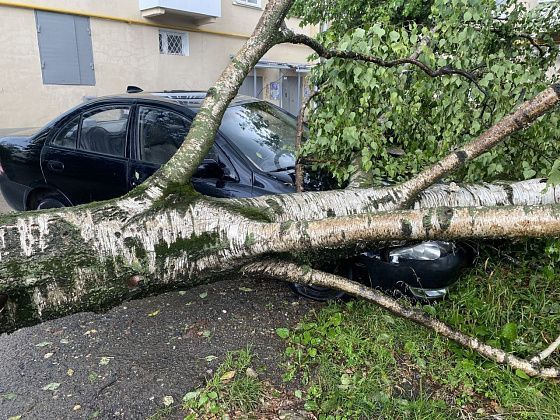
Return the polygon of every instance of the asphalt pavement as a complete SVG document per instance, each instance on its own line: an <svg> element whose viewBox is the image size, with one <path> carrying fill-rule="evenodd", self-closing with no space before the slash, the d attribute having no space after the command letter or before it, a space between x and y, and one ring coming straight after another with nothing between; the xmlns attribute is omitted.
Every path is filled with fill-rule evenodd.
<svg viewBox="0 0 560 420"><path fill-rule="evenodd" d="M263 379L278 387L282 386L280 365L285 345L275 332L276 328L294 325L312 308L317 308L321 305L295 296L285 283L241 278L225 278L220 282L125 303L102 314L81 313L22 329L10 334L0 335L0 419L114 419L145 419L164 407L164 397L173 397L174 404L178 404L185 393L201 386L223 360L225 353L250 347L256 356L255 369Z"/></svg>

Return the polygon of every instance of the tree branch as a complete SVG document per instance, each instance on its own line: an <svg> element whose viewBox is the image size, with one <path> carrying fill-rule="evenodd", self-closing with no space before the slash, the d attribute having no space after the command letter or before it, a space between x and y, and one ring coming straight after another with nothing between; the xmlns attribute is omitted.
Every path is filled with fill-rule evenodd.
<svg viewBox="0 0 560 420"><path fill-rule="evenodd" d="M560 347L560 336L558 336L555 341L552 342L547 348L531 359L531 363L535 365L540 365L541 362L548 357L557 349Z"/></svg>
<svg viewBox="0 0 560 420"><path fill-rule="evenodd" d="M530 100L525 102L515 111L503 118L478 137L465 145L459 150L454 151L435 164L400 186L404 199L401 205L405 207L415 198L418 193L453 171L458 169L495 146L508 136L529 126L538 118L555 107L560 101L560 84L555 84L546 89Z"/></svg>
<svg viewBox="0 0 560 420"><path fill-rule="evenodd" d="M366 214L291 223L264 224L253 228L253 232L263 251L273 253L296 253L310 250L351 248L356 246L394 241L451 240L471 238L476 239L544 237L560 236L560 218L558 205L541 206L477 207L458 208L444 207L414 210L403 210L372 214Z"/></svg>
<svg viewBox="0 0 560 420"><path fill-rule="evenodd" d="M334 288L376 304L381 307L400 317L407 319L428 328L445 337L457 343L474 351L480 355L496 362L524 372L531 376L546 378L560 378L560 369L551 367L546 368L540 366L540 361L528 360L519 358L502 350L480 342L477 338L472 337L453 329L444 323L414 308L407 308L394 299L361 284L338 276L287 262L276 260L267 260L250 264L244 267L243 271L245 274L262 276L307 285L312 285Z"/></svg>
<svg viewBox="0 0 560 420"><path fill-rule="evenodd" d="M387 68L395 67L407 64L414 65L430 77L434 78L447 75L458 75L464 77L472 83L487 97L487 92L478 82L472 73L464 70L454 68L450 66L445 66L434 70L416 58L415 53L410 57L392 60L384 60L378 57L351 51L344 51L326 48L318 41L304 34L298 34L283 26L281 30L283 38L283 42L295 44L303 44L314 50L319 56L326 59L337 58L346 59L371 63Z"/></svg>
<svg viewBox="0 0 560 420"><path fill-rule="evenodd" d="M140 187L134 190L125 196L126 200L133 198L137 201L144 199L150 203L164 196L167 190L175 185L188 183L198 166L209 152L222 119L223 115L229 104L237 94L239 88L249 72L268 50L279 42L280 28L294 0L269 0L254 31L250 37L224 70L214 86L208 90L207 95L200 108L183 143L174 156Z"/></svg>
<svg viewBox="0 0 560 420"><path fill-rule="evenodd" d="M313 98L317 96L320 92L319 90L315 90L314 92L305 99L302 105L298 114L297 121L296 131L295 146L295 151L297 159L295 170L295 184L297 192L303 192L303 166L301 163L301 159L299 155L301 150L302 137L303 133L304 123L304 115L307 108Z"/></svg>

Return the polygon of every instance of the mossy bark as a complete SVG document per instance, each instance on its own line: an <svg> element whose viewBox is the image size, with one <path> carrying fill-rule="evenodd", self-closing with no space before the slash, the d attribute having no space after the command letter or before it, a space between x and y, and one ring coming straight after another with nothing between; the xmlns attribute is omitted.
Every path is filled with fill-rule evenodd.
<svg viewBox="0 0 560 420"><path fill-rule="evenodd" d="M358 212L350 216L287 221L268 219L244 210L251 200L238 200L234 207L227 201L177 193L163 197L165 205L149 206L138 211L130 211L130 201L124 211L120 200L74 208L27 213L6 218L0 228L0 294L6 298L0 313L0 332L12 330L16 328L78 311L104 309L130 298L175 287L189 287L223 277L225 273L239 272L243 266L271 255L298 258L303 254L316 258L335 249L351 250L381 241L442 238L449 239L466 238L545 236L560 235L560 211L557 205L476 207L442 207L386 212ZM544 195L553 202L560 194ZM440 202L449 196L443 193ZM496 194L500 200L503 194Z"/></svg>
<svg viewBox="0 0 560 420"><path fill-rule="evenodd" d="M246 264L270 255L295 256L311 251L316 255L334 248L350 248L382 240L435 238L544 236L560 234L560 217L557 206L542 206L556 202L560 191L552 187L544 193L544 182L504 185L427 187L438 179L499 142L509 133L521 128L555 105L560 97L559 88L550 88L514 113L524 118L509 118L507 124L496 126L464 148L464 153L455 153L408 183L389 188L306 193L224 201L201 196L189 186L190 178L210 148L224 112L251 68L271 46L282 40L280 28L293 0L269 0L254 34L236 56L207 96L184 143L175 156L145 183L122 198L68 209L58 209L0 217L0 332L78 311L103 309L129 298L172 287L193 285L210 281L224 273L241 270ZM456 206L500 206L499 209L455 209ZM396 211L410 204L415 210ZM541 206L528 208L529 203Z"/></svg>

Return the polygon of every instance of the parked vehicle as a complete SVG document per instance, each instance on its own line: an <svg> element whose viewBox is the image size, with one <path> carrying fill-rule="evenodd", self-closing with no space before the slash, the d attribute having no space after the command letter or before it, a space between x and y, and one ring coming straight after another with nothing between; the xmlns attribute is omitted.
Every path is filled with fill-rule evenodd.
<svg viewBox="0 0 560 420"><path fill-rule="evenodd" d="M0 189L9 205L18 210L44 209L76 205L121 196L145 180L170 159L182 142L205 95L201 92L166 91L154 93L139 92L91 100L64 113L33 134L0 138ZM270 103L247 97L240 96L233 101L226 112L214 145L192 180L195 190L212 197L251 197L268 194L294 193L294 177L295 159L292 146L295 136L296 118ZM352 262L340 262L338 272L376 287L429 299L440 298L457 279L460 271L468 262L464 248L454 243L431 241L394 248L370 251L357 256ZM340 292L313 286L294 285L293 289L300 294L318 300L342 297ZM306 179L306 189L323 190L331 187L328 177L308 175Z"/></svg>

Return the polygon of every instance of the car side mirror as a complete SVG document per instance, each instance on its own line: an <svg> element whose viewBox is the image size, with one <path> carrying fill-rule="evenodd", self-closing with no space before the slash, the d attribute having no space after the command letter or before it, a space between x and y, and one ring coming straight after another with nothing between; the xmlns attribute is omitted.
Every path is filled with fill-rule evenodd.
<svg viewBox="0 0 560 420"><path fill-rule="evenodd" d="M220 179L224 177L224 170L219 162L213 159L205 159L202 164L198 167L196 173L195 171L194 177L201 178Z"/></svg>

